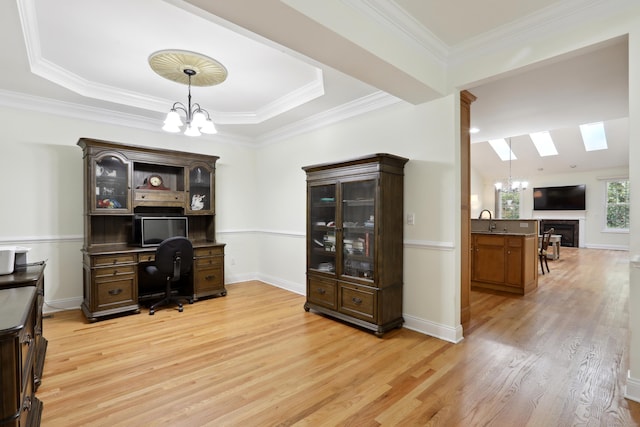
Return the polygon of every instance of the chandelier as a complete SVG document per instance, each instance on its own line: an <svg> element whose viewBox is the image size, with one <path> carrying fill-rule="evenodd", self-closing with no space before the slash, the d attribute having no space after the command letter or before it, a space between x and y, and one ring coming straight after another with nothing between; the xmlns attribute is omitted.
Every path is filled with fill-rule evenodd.
<svg viewBox="0 0 640 427"><path fill-rule="evenodd" d="M185 125L184 134L188 136L199 136L203 133L208 134L215 134L217 131L208 111L203 108L197 103L192 103L191 86L212 86L223 82L226 78L228 73L225 67L217 61L207 56L193 52L181 50L163 50L151 54L148 61L152 69L161 76L169 80L188 85L187 105L175 101L166 117L162 129L168 132L176 133L181 131L181 127ZM184 124L179 112L184 113Z"/></svg>
<svg viewBox="0 0 640 427"><path fill-rule="evenodd" d="M522 190L526 190L528 183L527 181L514 181L512 178L512 161L511 138L509 138L509 175L507 181L495 182L495 189L504 193L518 192Z"/></svg>

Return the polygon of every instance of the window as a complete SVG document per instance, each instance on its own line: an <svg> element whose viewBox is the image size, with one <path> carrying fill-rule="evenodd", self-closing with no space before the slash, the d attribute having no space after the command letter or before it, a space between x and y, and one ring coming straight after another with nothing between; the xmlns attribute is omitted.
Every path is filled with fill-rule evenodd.
<svg viewBox="0 0 640 427"><path fill-rule="evenodd" d="M496 205L497 218L504 219L518 219L520 216L520 196L521 192L517 190L506 191L502 190L496 190L496 196L495 200L497 201Z"/></svg>
<svg viewBox="0 0 640 427"><path fill-rule="evenodd" d="M623 179L621 180L610 180L606 181L606 220L605 229L610 230L629 231L629 179Z"/></svg>

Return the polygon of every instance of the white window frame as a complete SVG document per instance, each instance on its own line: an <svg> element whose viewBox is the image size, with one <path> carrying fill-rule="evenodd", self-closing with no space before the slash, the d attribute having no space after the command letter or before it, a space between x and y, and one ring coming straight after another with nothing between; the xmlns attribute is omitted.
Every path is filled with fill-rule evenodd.
<svg viewBox="0 0 640 427"><path fill-rule="evenodd" d="M612 228L608 226L607 220L607 216L609 204L608 200L609 184L613 182L619 182L624 181L629 182L629 178L628 177L624 178L610 178L603 180L604 184L604 192L603 215L603 232L612 233L629 233L629 228ZM629 202L626 204L630 204L630 200Z"/></svg>

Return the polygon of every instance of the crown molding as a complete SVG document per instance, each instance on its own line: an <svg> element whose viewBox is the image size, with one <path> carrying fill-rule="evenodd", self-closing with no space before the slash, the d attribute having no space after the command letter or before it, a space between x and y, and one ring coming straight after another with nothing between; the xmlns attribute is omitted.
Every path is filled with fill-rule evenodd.
<svg viewBox="0 0 640 427"><path fill-rule="evenodd" d="M633 0L565 0L553 4L528 15L516 21L498 27L451 47L449 61L449 66L455 66L484 55L527 42L549 37L554 34L559 34L579 25L598 20L621 13L633 6L637 6Z"/></svg>
<svg viewBox="0 0 640 427"><path fill-rule="evenodd" d="M47 59L43 56L40 42L41 38L38 30L37 13L34 0L17 0L19 13L30 69L34 74L83 96L95 99L157 112L166 112L174 101L163 98L151 96L100 83L86 79L59 65ZM254 124L263 122L324 95L325 91L322 70L314 66L315 70L314 77L308 83L289 92L277 99L252 111L240 112L217 112L209 110L217 124Z"/></svg>
<svg viewBox="0 0 640 427"><path fill-rule="evenodd" d="M369 17L420 49L426 55L432 58L443 66L445 66L449 53L449 47L418 21L392 0L342 0L343 3Z"/></svg>
<svg viewBox="0 0 640 427"><path fill-rule="evenodd" d="M333 124L349 118L382 108L391 105L402 102L400 99L381 91L379 91L334 108L293 123L270 132L264 134L259 137L257 142L261 145L267 145Z"/></svg>

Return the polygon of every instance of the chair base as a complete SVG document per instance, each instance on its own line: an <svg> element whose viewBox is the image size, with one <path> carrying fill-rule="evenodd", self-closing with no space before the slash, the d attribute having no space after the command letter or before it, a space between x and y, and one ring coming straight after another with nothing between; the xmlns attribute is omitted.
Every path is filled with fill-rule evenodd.
<svg viewBox="0 0 640 427"><path fill-rule="evenodd" d="M158 307L173 305L177 305L179 312L183 312L183 305L181 301L186 300L189 304L193 304L193 298L188 296L175 295L171 295L169 291L166 295L162 300L156 302L149 307L149 314L153 315Z"/></svg>

